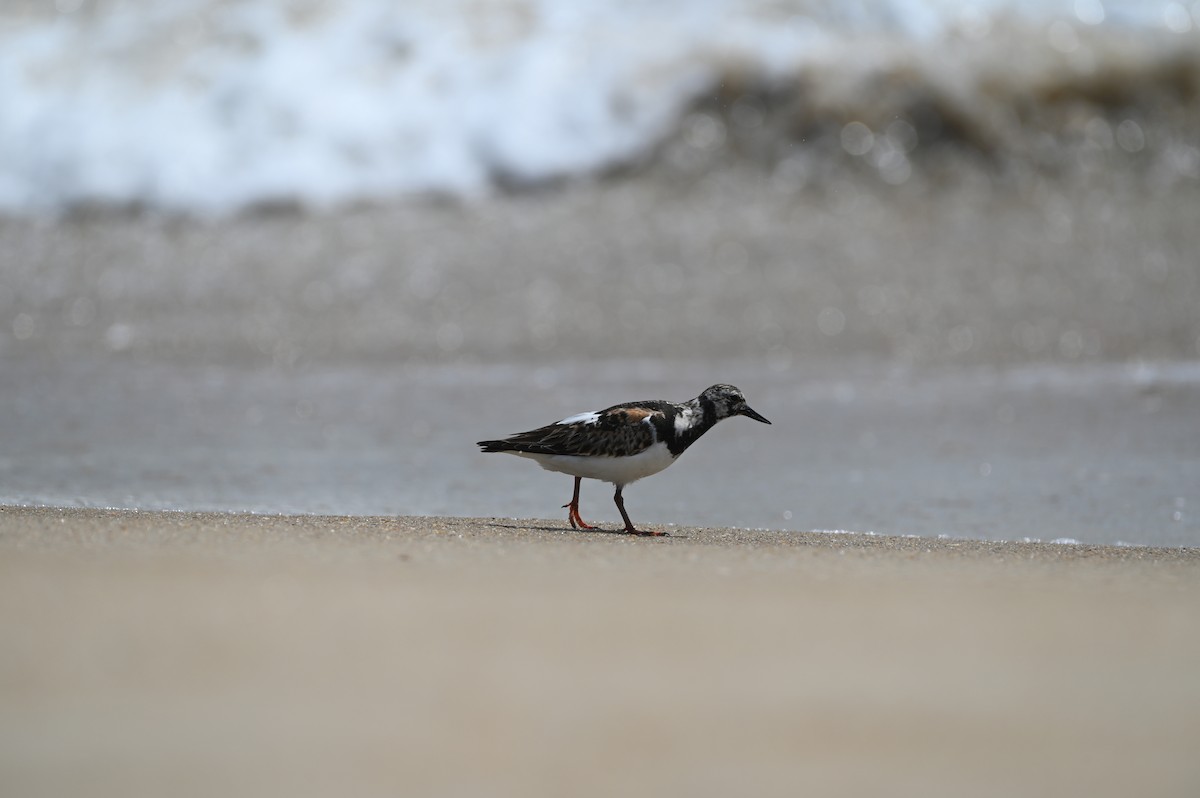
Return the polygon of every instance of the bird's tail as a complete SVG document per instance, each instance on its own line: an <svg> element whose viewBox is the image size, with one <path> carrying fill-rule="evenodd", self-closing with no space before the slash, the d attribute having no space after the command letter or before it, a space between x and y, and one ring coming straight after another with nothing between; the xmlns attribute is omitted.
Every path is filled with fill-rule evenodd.
<svg viewBox="0 0 1200 798"><path fill-rule="evenodd" d="M510 442L503 440L477 441L477 445L481 447L481 451L485 453L517 451L519 448Z"/></svg>

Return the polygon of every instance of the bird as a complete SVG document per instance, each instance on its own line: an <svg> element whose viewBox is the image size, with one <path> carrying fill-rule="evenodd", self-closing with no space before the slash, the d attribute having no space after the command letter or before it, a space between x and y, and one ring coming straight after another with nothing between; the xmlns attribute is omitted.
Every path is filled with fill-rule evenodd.
<svg viewBox="0 0 1200 798"><path fill-rule="evenodd" d="M744 416L769 425L770 421L749 407L741 390L729 384L716 384L706 389L696 398L680 403L657 400L626 402L598 411L580 413L542 427L498 440L485 440L477 443L483 453L502 452L533 459L544 469L574 476L574 490L570 502L564 505L572 528L587 530L598 528L584 522L579 513L580 484L584 478L609 482L615 486L614 501L625 524L624 532L632 535L661 536L663 532L637 530L626 511L622 493L625 486L666 469L688 448L719 421L734 416Z"/></svg>

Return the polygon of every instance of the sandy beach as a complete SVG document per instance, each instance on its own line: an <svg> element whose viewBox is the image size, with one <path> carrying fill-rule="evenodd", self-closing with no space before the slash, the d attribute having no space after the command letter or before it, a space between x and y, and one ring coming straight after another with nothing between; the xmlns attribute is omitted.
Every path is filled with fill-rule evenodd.
<svg viewBox="0 0 1200 798"><path fill-rule="evenodd" d="M498 2L7 2L0 25L0 796L554 798L562 796L863 796L867 797L1200 796L1200 146L1200 4L1154 0L1056 3L722 0L698 3ZM722 423L678 465L625 493L635 522L671 533L658 540L567 527L570 480L473 445L621 402L690 399L715 382L736 384L772 425ZM618 518L609 486L585 485L582 515L611 531Z"/></svg>
<svg viewBox="0 0 1200 798"><path fill-rule="evenodd" d="M1005 543L672 527L661 540L571 531L560 520L267 516L7 507L0 511L0 779L7 795L700 795L1194 795L1200 783L1194 744L1200 730L1200 550Z"/></svg>

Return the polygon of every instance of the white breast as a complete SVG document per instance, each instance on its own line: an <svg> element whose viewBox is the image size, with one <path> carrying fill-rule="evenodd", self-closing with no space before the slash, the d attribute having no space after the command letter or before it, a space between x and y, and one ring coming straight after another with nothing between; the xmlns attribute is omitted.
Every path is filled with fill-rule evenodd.
<svg viewBox="0 0 1200 798"><path fill-rule="evenodd" d="M627 457L553 455L530 453L513 453L537 461L542 468L575 476L609 482L615 485L627 485L637 480L658 473L675 461L664 442L657 442L639 454Z"/></svg>

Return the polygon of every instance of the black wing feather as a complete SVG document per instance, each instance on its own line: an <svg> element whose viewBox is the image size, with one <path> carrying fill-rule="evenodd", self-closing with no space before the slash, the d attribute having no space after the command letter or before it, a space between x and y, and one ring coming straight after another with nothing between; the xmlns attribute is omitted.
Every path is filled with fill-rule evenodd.
<svg viewBox="0 0 1200 798"><path fill-rule="evenodd" d="M502 440L483 441L477 442L484 452L523 452L537 454L585 456L624 456L636 454L648 448L657 440L654 422L663 420L665 415L662 402L638 402L615 406L600 412L595 423L579 422L568 424L557 423L514 435ZM652 423L645 423L648 417Z"/></svg>

